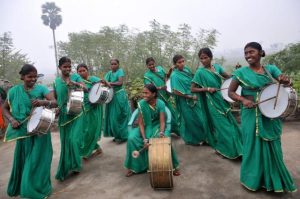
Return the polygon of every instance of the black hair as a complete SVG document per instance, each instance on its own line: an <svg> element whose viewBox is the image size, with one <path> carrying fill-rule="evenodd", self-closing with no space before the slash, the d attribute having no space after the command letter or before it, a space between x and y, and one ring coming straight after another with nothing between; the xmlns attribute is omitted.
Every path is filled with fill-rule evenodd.
<svg viewBox="0 0 300 199"><path fill-rule="evenodd" d="M116 61L119 66L119 60L115 58L114 58L110 60L110 64L112 61Z"/></svg>
<svg viewBox="0 0 300 199"><path fill-rule="evenodd" d="M29 64L24 64L21 69L19 73L21 76L27 75L28 74L32 72L36 72L37 74L37 70L33 65Z"/></svg>
<svg viewBox="0 0 300 199"><path fill-rule="evenodd" d="M261 53L261 57L265 57L265 55L266 55L264 50L263 50L261 45L257 42L250 42L245 45L244 50L249 47L256 49Z"/></svg>
<svg viewBox="0 0 300 199"><path fill-rule="evenodd" d="M158 92L157 87L153 84L147 84L143 87L146 88L152 93L153 93L157 94L155 96L156 99L158 95Z"/></svg>
<svg viewBox="0 0 300 199"><path fill-rule="evenodd" d="M146 65L150 64L148 63L152 61L155 62L155 61L153 57L150 57L146 59Z"/></svg>
<svg viewBox="0 0 300 199"><path fill-rule="evenodd" d="M174 56L173 59L173 64L176 64L178 60L185 58L181 55L178 54Z"/></svg>
<svg viewBox="0 0 300 199"><path fill-rule="evenodd" d="M61 57L59 60L59 66L60 68L63 64L68 62L71 63L71 59L67 57L63 56L65 57Z"/></svg>
<svg viewBox="0 0 300 199"><path fill-rule="evenodd" d="M212 51L208 48L207 47L205 48L201 48L198 53L198 57L202 56L201 55L201 54L205 54L210 58L212 59L213 57Z"/></svg>
<svg viewBox="0 0 300 199"><path fill-rule="evenodd" d="M77 66L77 71L82 67L86 69L88 72L89 70L86 64L84 63L82 63Z"/></svg>

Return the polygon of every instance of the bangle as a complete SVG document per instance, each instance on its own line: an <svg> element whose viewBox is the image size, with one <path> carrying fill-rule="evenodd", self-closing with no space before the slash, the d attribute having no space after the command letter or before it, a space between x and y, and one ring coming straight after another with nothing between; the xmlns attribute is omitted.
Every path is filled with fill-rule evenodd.
<svg viewBox="0 0 300 199"><path fill-rule="evenodd" d="M52 103L53 102L49 101L49 105L48 106L50 107Z"/></svg>
<svg viewBox="0 0 300 199"><path fill-rule="evenodd" d="M148 139L144 139L143 141L144 143L148 143Z"/></svg>
<svg viewBox="0 0 300 199"><path fill-rule="evenodd" d="M210 92L210 88L208 86L207 91Z"/></svg>

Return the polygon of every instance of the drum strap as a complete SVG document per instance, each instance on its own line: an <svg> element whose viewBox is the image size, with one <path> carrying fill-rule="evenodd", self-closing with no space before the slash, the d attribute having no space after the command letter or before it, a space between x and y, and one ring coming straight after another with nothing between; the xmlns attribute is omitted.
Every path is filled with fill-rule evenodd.
<svg viewBox="0 0 300 199"><path fill-rule="evenodd" d="M268 70L263 66L262 65L263 70L267 73L268 77L273 81L271 82L276 82Z"/></svg>

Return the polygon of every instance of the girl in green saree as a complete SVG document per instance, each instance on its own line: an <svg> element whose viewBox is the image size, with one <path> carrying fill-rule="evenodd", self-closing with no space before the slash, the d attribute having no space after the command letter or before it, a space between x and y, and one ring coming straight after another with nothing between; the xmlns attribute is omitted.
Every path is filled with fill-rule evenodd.
<svg viewBox="0 0 300 199"><path fill-rule="evenodd" d="M128 99L127 94L123 86L123 79L125 75L123 70L119 66L119 59L112 59L110 62L111 66L111 70L104 76L108 86L114 88L114 94L113 98L110 103L106 104L105 110L104 127L104 137L114 137L114 142L121 143L127 140L128 132L127 125L131 116L131 112Z"/></svg>
<svg viewBox="0 0 300 199"><path fill-rule="evenodd" d="M101 136L102 127L103 109L103 105L101 104L96 104L94 105L90 103L88 98L88 94L89 93L85 92L84 97L84 106L83 121L84 119L83 133L82 144L81 142L80 150L81 156L82 156L86 159L90 157L92 155L94 156L102 153L102 151L98 143L97 143ZM99 78L95 76L89 76L89 72L88 68L86 64L79 64L77 67L77 72L81 77L85 85L88 90L92 87L93 83L100 82L100 78Z"/></svg>
<svg viewBox="0 0 300 199"><path fill-rule="evenodd" d="M180 115L180 124L181 122L180 134L185 143L189 145L199 145L202 143L207 142L207 135L210 129L207 120L203 102L202 98L197 99L197 96L191 93L191 87L193 76L192 72L188 67L184 65L185 61L183 56L179 55L175 55L173 58L173 62L175 66L172 70L170 78L172 91L175 96L176 106L178 111Z"/></svg>
<svg viewBox="0 0 300 199"><path fill-rule="evenodd" d="M243 138L243 155L240 176L240 180L243 185L250 190L255 191L263 187L268 191L283 192L284 190L289 191L296 191L296 187L284 163L281 145L281 140L282 126L280 118L273 119L263 116L256 104L258 95L261 89L272 82L272 77L284 85L290 85L291 83L290 79L286 76L282 74L280 70L274 65L261 66L260 59L266 55L259 43L251 42L245 46L244 51L245 58L249 65L236 70L233 75L233 80L229 88L229 95L233 100L241 102L243 106L242 107L241 118ZM242 87L242 94L241 96L235 93L239 85Z"/></svg>
<svg viewBox="0 0 300 199"><path fill-rule="evenodd" d="M212 127L212 130L209 137L211 138L209 141L210 145L216 150L216 152L229 159L234 159L241 156L242 152L241 135L241 131L236 121L231 112L230 104L224 100L222 96L220 91L216 90L221 88L222 80L224 78L228 78L229 76L220 65L210 63L212 62L213 54L209 48L203 48L199 51L198 55L201 62L204 67L199 67L194 76L191 91L195 93L204 93L202 95L205 99L204 105L206 106L207 114L208 121Z"/></svg>
<svg viewBox="0 0 300 199"><path fill-rule="evenodd" d="M68 176L70 172L79 173L81 168L80 143L82 139L83 125L83 121L82 112L77 115L73 115L67 114L68 91L70 87L80 87L85 89L85 85L82 83L82 79L77 73L71 74L71 60L66 57L62 57L59 61L59 68L61 71L61 77L57 77L54 82L54 92L59 108L59 117L58 122L60 134L61 147L60 158L58 168L56 175L56 179L62 181Z"/></svg>
<svg viewBox="0 0 300 199"><path fill-rule="evenodd" d="M166 78L166 74L164 70L161 66L155 66L155 60L151 57L146 59L146 66L147 66L149 70L144 74L144 85L148 84L152 84L155 85L158 90L158 98L164 101L164 102L169 109L172 115L171 126L171 132L175 133L175 134L179 135L179 127L180 125L178 119L178 113L176 109L172 104L171 99L169 93L167 93L166 88L167 88L165 82Z"/></svg>
<svg viewBox="0 0 300 199"><path fill-rule="evenodd" d="M156 87L152 84L146 84L143 91L144 99L138 102L138 111L139 109L138 121L139 127L132 129L129 133L127 144L127 153L124 165L128 170L126 176L129 177L135 173L139 173L147 171L148 167L148 154L147 150L143 150L137 158L132 158L132 151L139 150L144 147L147 147L149 138L153 138L158 137L170 136L170 130L165 130L165 105L163 101L159 99L157 99L158 95L158 91ZM172 174L176 176L180 175L178 168L179 164L174 150L172 150L172 156L173 166L175 169Z"/></svg>
<svg viewBox="0 0 300 199"><path fill-rule="evenodd" d="M36 84L37 78L37 71L35 67L29 64L25 64L20 71L21 79L24 83L15 86L9 90L7 98L3 105L3 111L5 116L9 119L10 123L8 126L4 140L5 142L16 141L13 164L12 170L7 190L7 194L12 197L20 195L21 198L28 198L39 199L48 197L52 191L50 176L50 172L52 159L52 145L50 132L44 135L27 135L27 125L30 114L33 107L42 106L47 106L52 108L56 106L56 102L45 86Z"/></svg>

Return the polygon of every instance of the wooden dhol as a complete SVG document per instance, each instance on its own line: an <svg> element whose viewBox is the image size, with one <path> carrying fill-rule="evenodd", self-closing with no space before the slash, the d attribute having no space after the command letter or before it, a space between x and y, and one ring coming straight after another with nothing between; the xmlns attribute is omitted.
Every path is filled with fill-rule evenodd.
<svg viewBox="0 0 300 199"><path fill-rule="evenodd" d="M152 188L157 189L172 189L173 187L173 169L171 153L171 138L167 137L162 137L164 138L154 138L150 139L149 144L149 150L148 154L149 160L149 168L148 172L150 177L150 181Z"/></svg>

